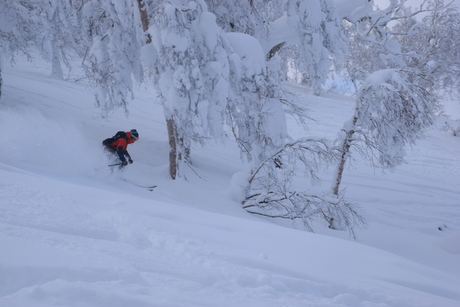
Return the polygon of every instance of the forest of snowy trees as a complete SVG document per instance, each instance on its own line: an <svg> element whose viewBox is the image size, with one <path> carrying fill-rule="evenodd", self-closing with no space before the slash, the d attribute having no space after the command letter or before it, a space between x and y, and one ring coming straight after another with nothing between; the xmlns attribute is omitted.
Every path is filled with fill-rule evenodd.
<svg viewBox="0 0 460 307"><path fill-rule="evenodd" d="M239 199L248 212L271 217L300 221L310 230L312 220L323 220L332 228L350 230L365 223L354 206L346 201L340 187L342 175L352 154L361 154L374 166L391 169L404 162L404 147L415 142L432 123L439 109L438 101L442 95L458 94L460 75L460 15L456 9L442 0L426 0L417 8L406 7L406 0L389 0L386 7L380 8L371 0L114 0L101 1L97 0L0 0L0 96L2 83L1 68L7 60L13 62L16 54L31 56L39 54L52 64L51 76L64 79L63 68L72 69L73 63L80 62L86 74L86 80L94 89L95 102L105 118L118 107L128 111L135 83L152 84L157 94L152 101L163 105L170 149L170 174L173 179L184 177L184 167L192 165L192 149L211 140L223 140L231 135L240 148L242 160L249 161L247 173L237 175L242 191ZM311 88L314 95L321 95L327 79L334 77L353 86L356 100L355 112L334 140L325 140L312 136L292 140L286 126L286 116L293 116L301 123L306 123L308 112L283 85L286 80L293 80ZM300 176L307 176L315 183L318 168L328 166L337 168L328 189L311 189L309 184L304 184L305 190L294 189L293 181Z"/></svg>

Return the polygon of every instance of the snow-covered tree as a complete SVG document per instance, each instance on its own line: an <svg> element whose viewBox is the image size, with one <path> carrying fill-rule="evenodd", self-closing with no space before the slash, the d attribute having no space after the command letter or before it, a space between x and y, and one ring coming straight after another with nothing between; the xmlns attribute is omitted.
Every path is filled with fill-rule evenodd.
<svg viewBox="0 0 460 307"><path fill-rule="evenodd" d="M302 79L303 83L313 87L317 95L321 92L321 86L325 80L330 68L334 64L338 66L344 61L347 49L345 39L342 33L340 20L335 10L335 6L331 0L316 0L312 1L290 0L277 0L269 1L257 0L236 2L227 0L207 0L211 11L218 16L218 23L226 32L239 32L251 35L259 40L268 59L272 57L277 51L281 57L282 69L286 78L291 66L294 65L297 70L302 72Z"/></svg>
<svg viewBox="0 0 460 307"><path fill-rule="evenodd" d="M230 71L232 90L228 106L231 126L242 153L251 161L249 170L241 184L243 192L241 200L244 208L250 213L278 219L287 219L293 222L301 222L304 227L312 232L312 221L324 221L330 225L340 224L343 229L347 229L354 237L354 229L364 224L363 220L354 205L342 200L333 199L326 195L313 194L310 184L298 186L299 178L311 177L313 184L318 182L317 167L333 162L335 155L324 140L309 139L305 138L287 142L288 138L285 114L287 106L282 104L283 95L277 79L270 73L277 68L272 62L267 65L263 49L254 37L240 33L229 33L225 35L238 57L231 56Z"/></svg>
<svg viewBox="0 0 460 307"><path fill-rule="evenodd" d="M139 36L143 35L139 21L139 11L133 1L99 1L91 0L86 3L82 9L83 21L83 38L87 45L87 53L84 59L84 66L87 74L94 83L96 90L95 95L98 106L103 110L105 116L112 110L118 107L123 107L127 112L127 106L132 94L132 80L142 81L143 73L141 62L141 47Z"/></svg>
<svg viewBox="0 0 460 307"><path fill-rule="evenodd" d="M29 51L33 44L33 42L42 37L40 31L39 32L41 22L39 17L35 10L39 1L30 0L21 2L11 1L0 1L0 63L7 59L14 60L14 53L21 52L29 56ZM2 78L1 63L0 65L0 81ZM0 82L0 95L2 90L1 87L2 82Z"/></svg>
<svg viewBox="0 0 460 307"><path fill-rule="evenodd" d="M243 207L250 213L272 218L289 220L294 223L299 222L309 231L313 231L312 222L319 222L327 225L331 228L346 230L355 238L355 229L364 226L365 222L356 205L348 202L344 199L331 197L328 193L314 187L320 183L317 173L319 168L336 160L336 156L329 146L327 140L303 138L286 143L260 163L253 171L247 180L249 184L243 202ZM310 178L310 184L305 184L305 178Z"/></svg>
<svg viewBox="0 0 460 307"><path fill-rule="evenodd" d="M63 79L63 75L62 64L65 64L68 69L71 69L70 59L75 53L82 52L82 47L79 33L80 31L81 10L85 0L74 1L68 0L52 1L41 3L36 9L42 22L41 31L41 42L39 42L38 48L43 58L51 62L52 66L51 76L59 79Z"/></svg>
<svg viewBox="0 0 460 307"><path fill-rule="evenodd" d="M349 52L344 67L346 76L350 81L353 84L355 92L357 92L361 84L367 77L371 73L384 68L384 66L377 55L383 54L387 53L384 46L377 44L369 43L369 41L358 32L356 24L345 21L344 26L345 32L348 38L349 46Z"/></svg>
<svg viewBox="0 0 460 307"><path fill-rule="evenodd" d="M229 95L229 56L232 48L222 36L222 31L215 22L215 16L207 11L206 4L202 1L191 2L185 1L170 1L163 4L164 19L162 24L154 23L151 27L152 43L158 54L156 68L159 73L159 79L156 86L163 105L168 129L170 148L170 171L172 178L183 175L183 168L185 164L190 162L189 152L193 143L203 144L208 137L220 138L224 135L223 130L224 119Z"/></svg>
<svg viewBox="0 0 460 307"><path fill-rule="evenodd" d="M375 165L388 169L393 168L404 162L404 146L414 144L416 140L420 138L428 127L434 123L435 114L438 109L435 96L424 88L425 81L424 77L407 70L388 69L375 72L368 77L358 93L356 103L354 117L344 125L339 143L338 149L341 156L339 164L335 174L333 189L333 194L338 195L345 164L350 158L353 147L358 150Z"/></svg>
<svg viewBox="0 0 460 307"><path fill-rule="evenodd" d="M316 95L321 94L321 87L324 83L334 60L336 65L340 65L345 58L347 48L339 19L332 1L326 0L305 1L297 0L289 0L287 8L287 21L291 29L294 29L298 40L294 45L300 50L299 55L294 61L297 69L303 71L304 78L302 82L309 85L313 88Z"/></svg>
<svg viewBox="0 0 460 307"><path fill-rule="evenodd" d="M309 150L314 151L314 147L305 140L296 141L294 146L286 145L287 136L285 114L281 100L282 96L278 79L274 78L266 62L266 54L256 37L241 33L224 33L216 24L215 15L208 12L205 3L200 1L194 2L171 1L156 8L163 13L162 23L150 23L150 32L156 52L158 75L157 89L164 107L170 142L170 169L172 177L183 176L183 166L190 163L190 147L195 143L203 143L207 137L219 137L223 135L222 125L225 114L243 155L251 161L248 173L250 178L246 184L243 198L244 206L249 212L257 214L263 213L279 218L279 208L272 207L269 211L260 199L275 195L289 187L293 174L293 161L310 161L307 155ZM328 201L317 196L312 196L305 192L296 192L299 197L286 200L284 206L291 214L294 220L300 219L309 230L308 221L320 217L330 223L334 220L343 221L346 226L355 225L354 220L360 220L359 215L344 201ZM278 179L272 176L278 172L273 160L286 164ZM322 148L319 153L309 153L321 157L332 156L326 149ZM308 198L308 206L301 205ZM298 206L303 206L304 210L298 210ZM270 201L270 205L277 203ZM272 183L267 185L267 180Z"/></svg>
<svg viewBox="0 0 460 307"><path fill-rule="evenodd" d="M365 2L355 9L351 9L342 14L350 48L346 65L347 73L357 89L361 83L372 73L382 69L410 67L417 70L421 73L434 75L428 71L430 62L429 58L433 59L435 53L439 57L443 57L437 42L446 39L450 33L455 30L455 11L442 4L442 0L425 1L417 8L413 9L405 6L407 0L391 0L386 8L381 9L373 7L373 1ZM440 23L445 25L446 33L435 29L434 15ZM431 14L424 18L424 24L417 20L421 14ZM449 58L456 55L454 51L450 51ZM433 85L438 75L431 79ZM432 25L427 24L430 17Z"/></svg>
<svg viewBox="0 0 460 307"><path fill-rule="evenodd" d="M392 0L385 10L373 10L370 4L363 4L359 9L346 13L343 19L352 24L347 27L350 40L350 52L347 65L349 75L358 90L354 117L345 124L340 136L338 149L341 157L334 179L333 194L338 195L345 164L350 158L352 147L359 148L374 165L391 169L403 162L405 145L414 143L434 121L434 116L438 108L437 98L433 89L435 82L430 66L434 62L424 61L422 65L414 65L414 59L423 59L426 48L417 48L419 40L411 39L420 27L413 17L422 13L430 11L444 15L446 7L441 5L433 6L426 1L414 11L405 7L405 0ZM411 41L414 45L403 50L396 37L407 37L400 42ZM442 35L438 32L427 45L437 41ZM394 32L388 24L393 21L399 23ZM375 57L375 61L369 60Z"/></svg>
<svg viewBox="0 0 460 307"><path fill-rule="evenodd" d="M400 20L393 28L395 38L401 45L402 52L408 55L406 62L409 67L422 71L425 75L430 76L431 83L427 85L429 90L438 93L445 91L457 91L460 87L460 49L457 42L460 41L460 14L456 7L446 6L443 0L436 0L427 2L426 16L420 21L413 18Z"/></svg>
<svg viewBox="0 0 460 307"><path fill-rule="evenodd" d="M85 0L73 1L68 0L56 1L25 0L23 1L2 1L0 4L0 38L2 51L2 55L8 57L12 56L19 51L29 55L29 52L33 49L38 50L41 56L52 63L52 70L51 75L57 78L63 79L62 67L60 63L64 63L70 69L69 59L71 54L78 49L79 16L80 10Z"/></svg>
<svg viewBox="0 0 460 307"><path fill-rule="evenodd" d="M279 84L269 75L266 65L264 52L260 44L254 37L240 33L229 33L225 36L229 41L235 53L231 55L231 76L232 96L230 97L228 109L234 133L241 150L256 165L285 143L287 135L286 122L283 107L280 101L280 93Z"/></svg>
<svg viewBox="0 0 460 307"><path fill-rule="evenodd" d="M206 0L209 11L216 15L216 23L226 32L232 32L248 34L259 39L266 34L266 23L270 18L269 13L270 6L272 1L255 0L247 1L240 1L236 2L232 0Z"/></svg>

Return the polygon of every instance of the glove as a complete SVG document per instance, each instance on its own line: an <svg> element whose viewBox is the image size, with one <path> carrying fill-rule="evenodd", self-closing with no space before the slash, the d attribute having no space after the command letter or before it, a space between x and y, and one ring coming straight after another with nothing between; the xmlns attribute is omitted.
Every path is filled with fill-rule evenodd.
<svg viewBox="0 0 460 307"><path fill-rule="evenodd" d="M133 161L130 157L129 159L129 164L132 164L133 162Z"/></svg>
<svg viewBox="0 0 460 307"><path fill-rule="evenodd" d="M126 162L125 160L123 163L122 161L122 166L127 166L128 164L127 160Z"/></svg>

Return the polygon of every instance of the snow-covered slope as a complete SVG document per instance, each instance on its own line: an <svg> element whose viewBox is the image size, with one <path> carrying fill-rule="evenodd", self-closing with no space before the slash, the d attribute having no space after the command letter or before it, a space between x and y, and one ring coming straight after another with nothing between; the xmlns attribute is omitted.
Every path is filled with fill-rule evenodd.
<svg viewBox="0 0 460 307"><path fill-rule="evenodd" d="M193 156L195 169L188 172L188 180L171 181L168 176L166 131L161 107L154 104L151 89L138 89L128 117L117 111L108 119L101 119L88 88L80 83L51 80L46 65L20 63L17 67L5 70L3 96L0 101L0 130L3 134L0 155L0 306L248 306L444 306L451 307L460 306L460 185L457 180L460 169L460 140L436 128L417 147L408 150L408 163L392 173L383 174L358 160L345 172L343 186L347 188L347 198L360 205L368 222L368 228L357 231L358 241L351 240L346 233L319 227L316 234L294 229L247 214L232 198L231 176L243 168L233 143L194 149ZM310 110L313 120L308 131L301 131L293 120L289 125L293 134L333 137L352 113L353 101L340 96L313 97L300 87L293 86ZM118 131L136 128L140 133L140 141L129 148L135 162L122 174L105 167L110 162L101 150L100 141ZM124 180L139 184L158 184L155 190L149 191Z"/></svg>

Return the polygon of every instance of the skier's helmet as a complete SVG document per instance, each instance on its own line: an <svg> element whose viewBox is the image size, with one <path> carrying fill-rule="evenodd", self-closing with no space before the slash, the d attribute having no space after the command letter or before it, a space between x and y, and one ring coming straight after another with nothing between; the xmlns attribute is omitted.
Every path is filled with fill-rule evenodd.
<svg viewBox="0 0 460 307"><path fill-rule="evenodd" d="M139 139L139 135L136 129L131 129L130 131L132 140L135 141L137 141Z"/></svg>

